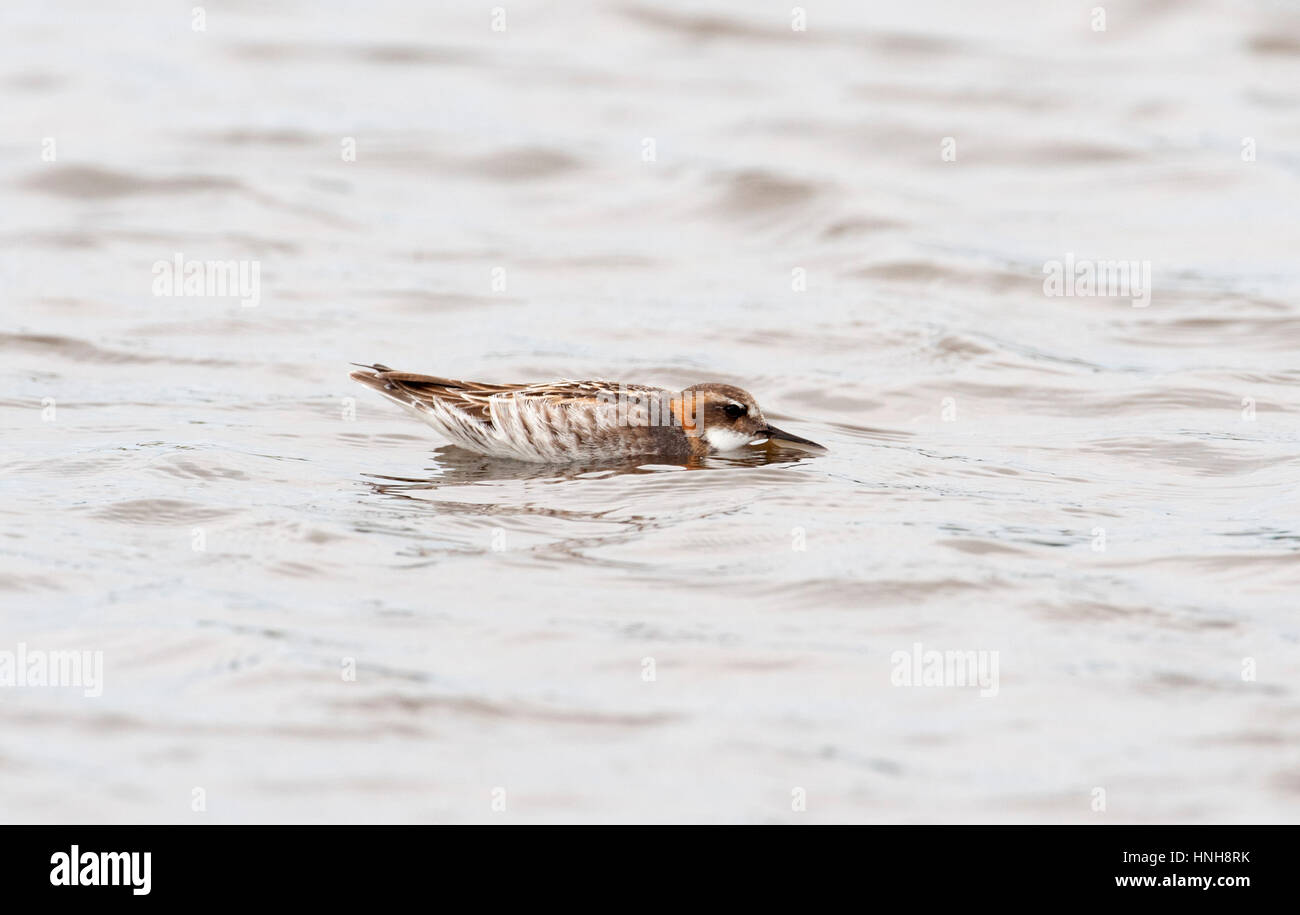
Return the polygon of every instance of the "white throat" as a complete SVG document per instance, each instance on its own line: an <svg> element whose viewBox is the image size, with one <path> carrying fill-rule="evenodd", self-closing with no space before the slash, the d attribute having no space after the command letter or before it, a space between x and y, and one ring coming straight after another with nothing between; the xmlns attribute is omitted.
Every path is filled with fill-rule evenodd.
<svg viewBox="0 0 1300 915"><path fill-rule="evenodd" d="M704 432L704 437L712 450L719 452L731 451L746 446L751 440L750 436L725 427L711 428L707 426Z"/></svg>

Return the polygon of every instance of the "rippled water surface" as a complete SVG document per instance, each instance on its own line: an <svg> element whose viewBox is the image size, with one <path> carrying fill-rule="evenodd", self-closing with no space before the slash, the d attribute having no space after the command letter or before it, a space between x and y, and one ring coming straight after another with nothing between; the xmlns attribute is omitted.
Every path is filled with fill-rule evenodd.
<svg viewBox="0 0 1300 915"><path fill-rule="evenodd" d="M0 816L9 821L1020 821L1071 822L1295 821L1300 816L1300 424L1300 8L1287 2L1110 2L1105 31L1093 31L1087 3L811 3L802 33L786 8L737 3L509 3L502 32L485 6L385 2L209 5L199 32L187 4L6 4L0 14L0 297L0 649L102 651L103 696L68 688L0 688ZM675 387L715 379L748 388L778 424L830 446L825 456L761 449L683 466L540 467L463 453L346 376L353 360L492 382L603 378ZM1150 261L1151 299L1044 295L1044 264L1066 258ZM153 295L154 264L176 258L257 262L260 300ZM998 688L895 686L895 653L923 650L998 652Z"/></svg>

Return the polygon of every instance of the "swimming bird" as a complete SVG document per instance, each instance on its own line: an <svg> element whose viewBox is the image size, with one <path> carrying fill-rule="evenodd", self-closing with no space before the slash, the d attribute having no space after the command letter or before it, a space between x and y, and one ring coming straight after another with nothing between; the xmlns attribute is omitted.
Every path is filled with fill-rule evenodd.
<svg viewBox="0 0 1300 915"><path fill-rule="evenodd" d="M748 391L722 383L695 384L680 391L602 381L563 381L539 384L486 384L399 371L380 364L358 365L366 371L351 372L351 377L390 398L456 444L480 454L536 462L600 461L646 456L685 460L733 450L764 440L824 451L821 445L770 425Z"/></svg>

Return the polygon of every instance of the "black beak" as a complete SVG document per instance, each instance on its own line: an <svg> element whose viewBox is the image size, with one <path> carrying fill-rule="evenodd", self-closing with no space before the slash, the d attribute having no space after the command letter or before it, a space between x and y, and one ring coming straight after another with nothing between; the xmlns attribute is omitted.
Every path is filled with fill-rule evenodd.
<svg viewBox="0 0 1300 915"><path fill-rule="evenodd" d="M814 450L827 451L825 447L808 439L784 431L770 425L760 429L758 435L770 441L794 444L808 450Z"/></svg>

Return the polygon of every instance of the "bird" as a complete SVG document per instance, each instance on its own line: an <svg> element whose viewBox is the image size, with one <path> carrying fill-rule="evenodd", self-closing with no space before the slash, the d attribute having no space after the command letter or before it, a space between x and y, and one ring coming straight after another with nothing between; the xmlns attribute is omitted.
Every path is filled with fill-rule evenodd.
<svg viewBox="0 0 1300 915"><path fill-rule="evenodd" d="M488 384L394 370L382 364L353 364L364 371L353 371L350 377L394 401L459 446L482 455L539 463L616 460L650 456L683 461L735 450L765 440L813 451L825 451L824 446L770 425L753 396L739 387L713 382L692 385L679 391L656 387L601 381L561 381L537 384Z"/></svg>

